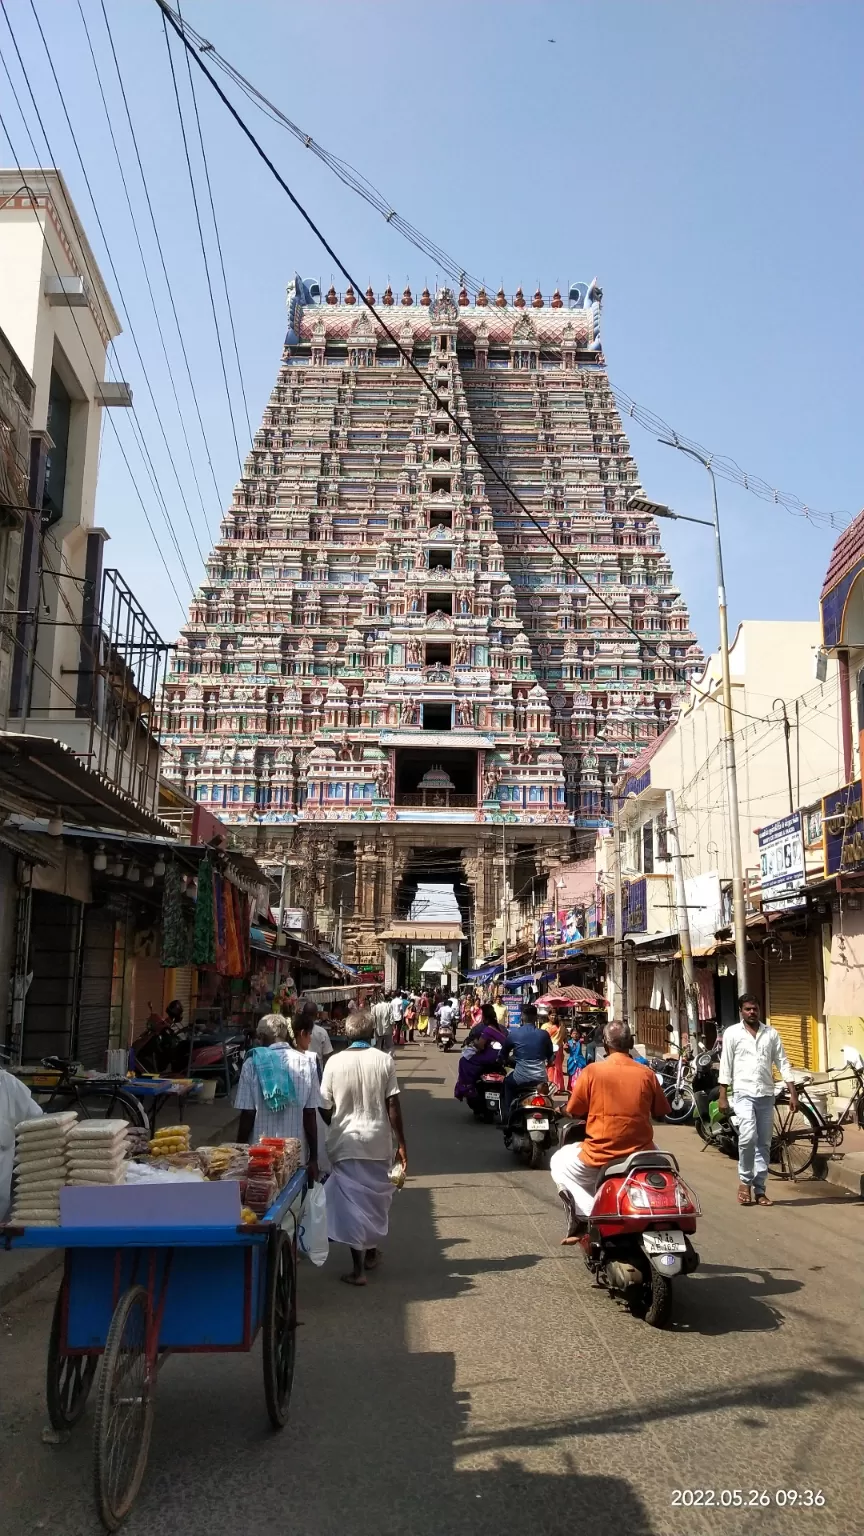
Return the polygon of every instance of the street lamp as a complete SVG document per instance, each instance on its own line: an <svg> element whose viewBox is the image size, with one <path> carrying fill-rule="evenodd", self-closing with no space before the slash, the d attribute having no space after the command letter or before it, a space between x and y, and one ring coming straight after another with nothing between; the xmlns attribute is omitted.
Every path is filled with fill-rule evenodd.
<svg viewBox="0 0 864 1536"><path fill-rule="evenodd" d="M674 440L660 439L661 443L685 454L703 466L712 481L713 519L707 520L678 513L641 495L635 495L628 499L628 509L657 517L694 523L714 528L718 597L723 705L723 733L732 857L732 888L738 994L746 991L747 969L746 914L738 800L737 769L734 737L727 609L716 482L709 457Z"/></svg>

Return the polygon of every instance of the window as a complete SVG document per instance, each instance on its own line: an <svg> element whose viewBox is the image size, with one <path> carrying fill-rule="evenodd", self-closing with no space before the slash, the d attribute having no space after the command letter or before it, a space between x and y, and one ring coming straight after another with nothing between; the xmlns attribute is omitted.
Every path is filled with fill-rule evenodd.
<svg viewBox="0 0 864 1536"><path fill-rule="evenodd" d="M543 801L544 797L544 793L542 787L537 785L533 785L529 787L529 794L528 798L530 803L538 803Z"/></svg>
<svg viewBox="0 0 864 1536"><path fill-rule="evenodd" d="M363 797L364 786L358 783L353 783L351 790L351 798L355 800L361 800Z"/></svg>
<svg viewBox="0 0 864 1536"><path fill-rule="evenodd" d="M450 591L445 592L429 591L426 597L426 610L428 616L438 611L452 616L453 608L453 595Z"/></svg>
<svg viewBox="0 0 864 1536"><path fill-rule="evenodd" d="M437 643L427 643L425 649L425 662L427 666L451 666L451 644Z"/></svg>
<svg viewBox="0 0 864 1536"><path fill-rule="evenodd" d="M440 549L430 551L429 558L429 566L430 570L448 570L452 569L452 551Z"/></svg>
<svg viewBox="0 0 864 1536"><path fill-rule="evenodd" d="M62 518L65 488L72 401L56 370L51 369L46 429L53 442L46 459L42 520L45 527L50 527Z"/></svg>
<svg viewBox="0 0 864 1536"><path fill-rule="evenodd" d="M199 802L207 800L208 796L208 790L207 786L203 784L198 784L196 791L196 798Z"/></svg>
<svg viewBox="0 0 864 1536"><path fill-rule="evenodd" d="M328 783L327 788L327 799L339 799L343 798L343 784Z"/></svg>
<svg viewBox="0 0 864 1536"><path fill-rule="evenodd" d="M424 730L433 731L448 731L452 729L452 705L445 703L424 703L422 707L422 725Z"/></svg>
<svg viewBox="0 0 864 1536"><path fill-rule="evenodd" d="M642 827L642 849L643 857L642 868L644 873L651 875L654 871L654 852L653 821L649 820Z"/></svg>
<svg viewBox="0 0 864 1536"><path fill-rule="evenodd" d="M451 489L451 481L450 476L446 477L432 476L430 482L430 492L434 494L441 492L450 494Z"/></svg>

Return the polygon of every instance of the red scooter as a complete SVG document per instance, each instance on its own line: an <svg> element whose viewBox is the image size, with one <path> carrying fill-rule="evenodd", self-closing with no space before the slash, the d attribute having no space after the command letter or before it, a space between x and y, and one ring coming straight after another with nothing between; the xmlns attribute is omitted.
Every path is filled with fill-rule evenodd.
<svg viewBox="0 0 864 1536"><path fill-rule="evenodd" d="M632 1314L657 1328L667 1326L672 1302L672 1280L675 1275L693 1273L700 1259L690 1239L702 1210L697 1196L681 1178L676 1157L663 1151L642 1151L605 1166L601 1174L586 1232L578 1239L587 1265L601 1287L626 1304Z"/></svg>

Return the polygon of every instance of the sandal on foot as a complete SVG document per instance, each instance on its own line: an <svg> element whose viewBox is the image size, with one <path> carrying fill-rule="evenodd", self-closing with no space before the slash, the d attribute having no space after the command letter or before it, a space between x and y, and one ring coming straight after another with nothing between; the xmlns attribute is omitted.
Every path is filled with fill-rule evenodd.
<svg viewBox="0 0 864 1536"><path fill-rule="evenodd" d="M755 1201L756 1206L769 1207L773 1206L774 1202L767 1195L764 1191L763 1191L756 1194Z"/></svg>
<svg viewBox="0 0 864 1536"><path fill-rule="evenodd" d="M339 1276L340 1280L345 1284L360 1288L365 1287L367 1283L364 1275L357 1275L352 1272Z"/></svg>
<svg viewBox="0 0 864 1536"><path fill-rule="evenodd" d="M752 1203L752 1192L750 1187L739 1183L737 1199L739 1205L748 1206Z"/></svg>

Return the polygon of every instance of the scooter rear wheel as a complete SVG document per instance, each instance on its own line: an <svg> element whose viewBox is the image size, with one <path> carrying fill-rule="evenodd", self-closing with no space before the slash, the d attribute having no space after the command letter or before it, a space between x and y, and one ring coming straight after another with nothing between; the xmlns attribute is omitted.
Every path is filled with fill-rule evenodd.
<svg viewBox="0 0 864 1536"><path fill-rule="evenodd" d="M670 1280L660 1274L651 1265L650 1276L640 1289L639 1296L629 1303L631 1314L643 1320L651 1326L661 1328L667 1326L671 1314L672 1298L672 1285Z"/></svg>

